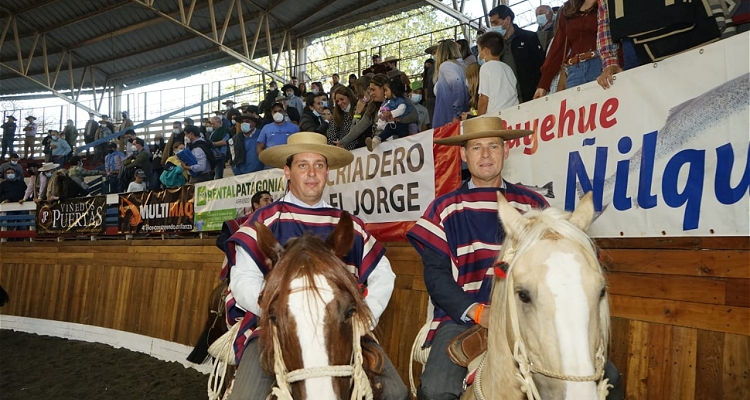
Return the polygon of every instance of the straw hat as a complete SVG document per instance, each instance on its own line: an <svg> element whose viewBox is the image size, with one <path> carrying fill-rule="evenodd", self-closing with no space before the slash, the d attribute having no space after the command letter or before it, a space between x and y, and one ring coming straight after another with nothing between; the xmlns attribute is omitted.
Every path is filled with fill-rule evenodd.
<svg viewBox="0 0 750 400"><path fill-rule="evenodd" d="M396 62L400 61L400 58L392 56L388 56L390 57L386 57L383 61L384 63L391 62Z"/></svg>
<svg viewBox="0 0 750 400"><path fill-rule="evenodd" d="M349 151L340 147L328 144L325 136L315 132L299 132L293 134L288 137L287 144L270 147L263 150L259 155L259 159L266 165L278 168L284 168L289 157L295 154L308 152L321 154L326 157L329 168L334 169L340 168L348 165L352 162L354 158L353 154Z"/></svg>
<svg viewBox="0 0 750 400"><path fill-rule="evenodd" d="M466 120L462 124L461 134L459 135L435 140L434 143L443 145L460 146L470 140L474 139L492 137L499 137L505 140L514 139L530 135L534 132L531 130L502 130L503 123L502 119L498 117L479 117Z"/></svg>
<svg viewBox="0 0 750 400"><path fill-rule="evenodd" d="M50 171L55 169L59 167L59 164L50 162L45 162L39 169L40 172Z"/></svg>

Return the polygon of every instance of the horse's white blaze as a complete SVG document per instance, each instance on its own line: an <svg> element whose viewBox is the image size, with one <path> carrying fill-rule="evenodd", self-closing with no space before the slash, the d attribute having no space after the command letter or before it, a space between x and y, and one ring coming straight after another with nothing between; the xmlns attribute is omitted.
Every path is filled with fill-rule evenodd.
<svg viewBox="0 0 750 400"><path fill-rule="evenodd" d="M589 343L589 307L581 278L581 269L584 268L576 259L573 254L558 251L551 254L545 262L548 268L546 283L555 300L555 323L562 364L562 373L571 376L585 376L594 374L594 366L591 360L591 351ZM596 384L592 382L578 382L566 381L566 399L596 399Z"/></svg>
<svg viewBox="0 0 750 400"><path fill-rule="evenodd" d="M326 305L334 299L333 291L326 279L319 275L314 277L315 285L318 289L319 296L311 287L306 277L297 278L291 281L290 286L291 292L289 296L289 309L296 322L297 333L300 343L304 368L329 365L328 356L326 350L325 336L322 324L315 322L324 320ZM337 399L333 389L332 378L328 377L306 379L304 382L308 398L323 399Z"/></svg>

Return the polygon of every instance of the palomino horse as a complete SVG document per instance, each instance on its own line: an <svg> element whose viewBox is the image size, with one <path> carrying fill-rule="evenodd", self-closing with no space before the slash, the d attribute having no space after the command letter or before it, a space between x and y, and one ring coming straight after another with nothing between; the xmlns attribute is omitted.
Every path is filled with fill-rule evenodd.
<svg viewBox="0 0 750 400"><path fill-rule="evenodd" d="M372 399L373 393L363 365L363 355L360 339L368 332L372 322L372 316L354 278L340 258L348 253L353 244L353 224L350 215L343 212L336 228L325 241L310 234L292 239L282 248L270 230L256 222L259 246L273 267L266 277L266 282L260 305L262 312L260 323L264 367L277 378L272 394L280 399Z"/></svg>
<svg viewBox="0 0 750 400"><path fill-rule="evenodd" d="M589 192L572 214L553 208L521 214L498 193L498 211L506 236L494 272L495 276L491 298L488 350L477 372L473 390L467 390L463 398L498 399L605 399L609 385L603 374L609 334L609 313L605 278L593 243L585 233L594 217L592 197Z"/></svg>

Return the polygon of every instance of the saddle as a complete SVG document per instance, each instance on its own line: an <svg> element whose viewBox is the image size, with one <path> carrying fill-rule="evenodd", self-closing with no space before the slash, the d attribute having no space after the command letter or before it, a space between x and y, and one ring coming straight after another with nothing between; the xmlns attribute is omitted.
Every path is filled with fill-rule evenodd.
<svg viewBox="0 0 750 400"><path fill-rule="evenodd" d="M488 329L477 324L455 337L449 344L447 348L448 355L455 364L467 368L471 361L483 354L487 349Z"/></svg>

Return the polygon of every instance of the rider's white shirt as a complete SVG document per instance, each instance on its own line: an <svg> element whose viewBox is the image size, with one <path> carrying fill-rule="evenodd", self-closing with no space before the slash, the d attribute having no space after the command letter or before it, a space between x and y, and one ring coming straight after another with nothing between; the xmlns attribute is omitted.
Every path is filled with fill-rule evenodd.
<svg viewBox="0 0 750 400"><path fill-rule="evenodd" d="M256 315L260 316L261 312L258 300L265 283L264 276L251 256L240 246L236 246L236 262L231 271L230 288L239 307ZM369 307L375 319L375 325L385 309L390 299L394 287L395 277L388 258L384 255L368 277L368 292L365 302ZM303 207L313 208L332 207L323 200L312 206L305 203L298 199L289 192L280 200Z"/></svg>

